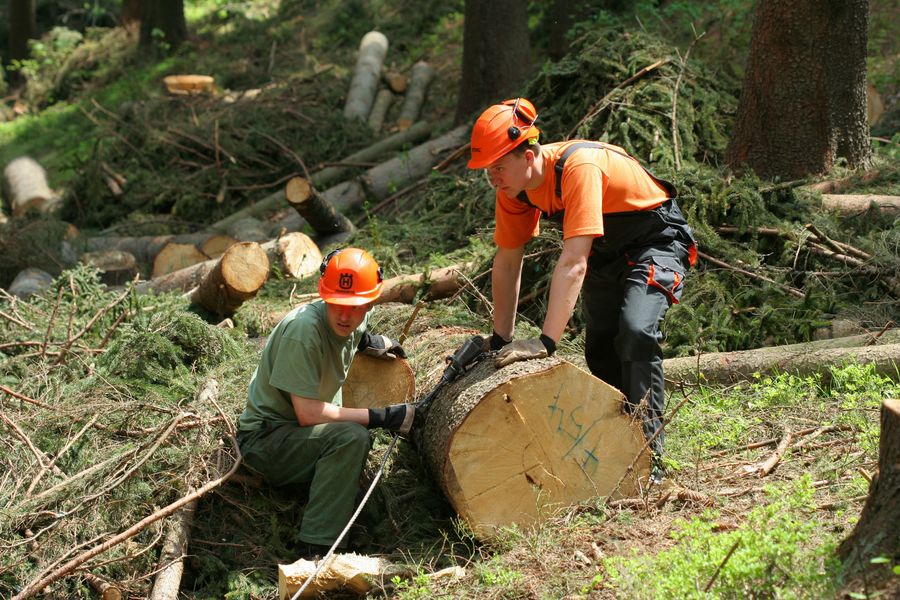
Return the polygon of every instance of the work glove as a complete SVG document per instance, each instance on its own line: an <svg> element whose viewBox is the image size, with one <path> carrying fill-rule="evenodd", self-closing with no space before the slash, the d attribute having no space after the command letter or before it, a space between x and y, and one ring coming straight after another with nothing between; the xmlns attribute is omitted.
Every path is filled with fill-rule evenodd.
<svg viewBox="0 0 900 600"><path fill-rule="evenodd" d="M393 360L398 357L406 359L408 357L400 344L383 335L375 335L367 334L367 344L362 351L362 354L383 360Z"/></svg>
<svg viewBox="0 0 900 600"><path fill-rule="evenodd" d="M369 418L368 429L380 428L403 435L408 434L412 428L415 419L416 409L414 405L410 404L398 404L380 408L369 408Z"/></svg>
<svg viewBox="0 0 900 600"><path fill-rule="evenodd" d="M548 357L554 353L556 348L555 342L547 336L542 334L540 338L536 338L514 341L504 346L498 353L495 359L495 368L501 368L515 362L532 359Z"/></svg>

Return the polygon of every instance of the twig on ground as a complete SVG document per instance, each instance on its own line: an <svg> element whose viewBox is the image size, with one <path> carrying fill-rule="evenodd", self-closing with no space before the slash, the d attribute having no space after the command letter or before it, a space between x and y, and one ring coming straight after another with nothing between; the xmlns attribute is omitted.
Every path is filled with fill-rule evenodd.
<svg viewBox="0 0 900 600"><path fill-rule="evenodd" d="M709 591L715 582L724 566L728 561L739 546L741 540L738 538L730 549L724 558L717 567L712 576L704 588L704 593L709 592Z"/></svg>

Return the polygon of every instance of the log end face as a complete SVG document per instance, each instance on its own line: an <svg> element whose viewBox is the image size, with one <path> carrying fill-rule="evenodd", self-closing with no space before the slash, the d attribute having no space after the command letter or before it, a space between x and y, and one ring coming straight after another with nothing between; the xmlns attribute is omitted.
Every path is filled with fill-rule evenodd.
<svg viewBox="0 0 900 600"><path fill-rule="evenodd" d="M243 242L231 246L222 257L220 264L222 276L227 286L238 293L255 294L267 280L269 272L269 262L267 254L257 242Z"/></svg>

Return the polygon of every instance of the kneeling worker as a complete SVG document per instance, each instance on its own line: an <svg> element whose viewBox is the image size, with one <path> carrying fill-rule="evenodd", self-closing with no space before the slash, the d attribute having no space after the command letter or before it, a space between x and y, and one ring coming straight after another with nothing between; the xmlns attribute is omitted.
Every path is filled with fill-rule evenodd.
<svg viewBox="0 0 900 600"><path fill-rule="evenodd" d="M294 309L283 318L270 335L249 386L247 404L239 420L237 437L245 463L273 485L310 483L309 500L304 512L298 536L307 557L323 556L335 541L353 513L359 480L370 446L369 428L380 428L403 434L410 432L416 410L410 403L378 408L346 408L342 406L342 387L354 356L359 351L388 360L406 356L402 348L384 336L367 333L368 314L383 288L381 271L373 257L363 249L346 248L329 254L322 263L318 290L321 300Z"/></svg>

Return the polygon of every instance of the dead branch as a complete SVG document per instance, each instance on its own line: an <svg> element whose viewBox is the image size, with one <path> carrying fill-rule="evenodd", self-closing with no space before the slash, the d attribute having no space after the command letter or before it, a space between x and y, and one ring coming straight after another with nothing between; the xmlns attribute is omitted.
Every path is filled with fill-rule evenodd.
<svg viewBox="0 0 900 600"><path fill-rule="evenodd" d="M785 435L777 447L775 451L758 469L758 475L760 478L768 475L780 461L793 440L793 437L790 431L786 431Z"/></svg>
<svg viewBox="0 0 900 600"><path fill-rule="evenodd" d="M787 293L800 298L804 298L805 294L801 291L784 284L775 281L767 277L730 265L711 256L705 253L698 252L698 255L705 261L725 269L728 269L760 281L770 283L782 289Z"/></svg>
<svg viewBox="0 0 900 600"><path fill-rule="evenodd" d="M33 479L25 493L26 497L30 496L36 486L47 471L55 466L56 461L63 456L69 449L96 421L100 417L99 413L95 413L92 417L82 428L76 435L69 439L60 451L56 453L49 465L43 467Z"/></svg>

